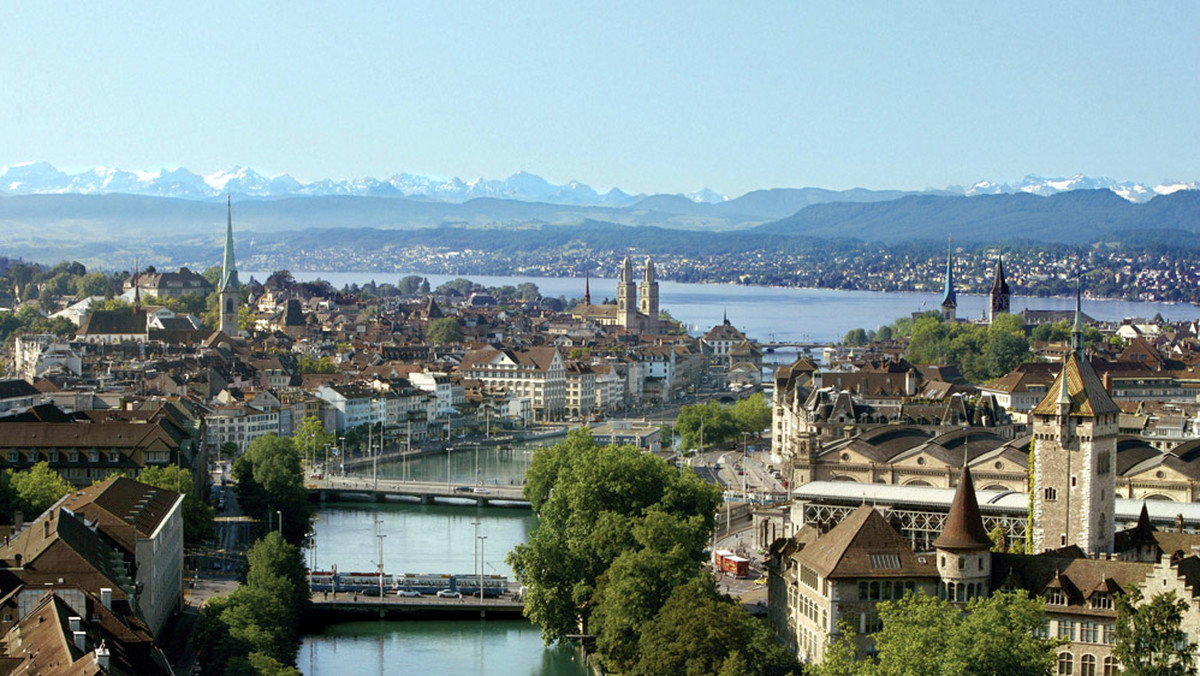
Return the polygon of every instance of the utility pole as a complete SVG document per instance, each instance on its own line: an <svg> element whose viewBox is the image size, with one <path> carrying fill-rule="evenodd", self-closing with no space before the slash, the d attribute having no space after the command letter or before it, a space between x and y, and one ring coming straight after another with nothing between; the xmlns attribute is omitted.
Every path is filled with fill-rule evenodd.
<svg viewBox="0 0 1200 676"><path fill-rule="evenodd" d="M483 576L484 578L484 547L487 536L477 536L479 544L480 554L479 579L479 597L482 603L484 596Z"/></svg>
<svg viewBox="0 0 1200 676"><path fill-rule="evenodd" d="M383 539L387 536L381 532L381 527L382 521L376 513L375 519L376 535L378 543L377 555L378 567L378 574L379 594L381 602L384 596L383 579L384 574L383 553Z"/></svg>
<svg viewBox="0 0 1200 676"><path fill-rule="evenodd" d="M474 552L473 565L474 563L473 573L480 573L479 548L479 542L478 529L481 524L479 521L474 521L470 523L474 528L473 536L474 542Z"/></svg>

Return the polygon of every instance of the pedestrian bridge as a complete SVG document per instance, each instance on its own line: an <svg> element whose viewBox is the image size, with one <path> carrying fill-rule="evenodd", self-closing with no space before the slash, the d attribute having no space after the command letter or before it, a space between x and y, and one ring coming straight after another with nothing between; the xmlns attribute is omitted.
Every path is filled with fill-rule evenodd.
<svg viewBox="0 0 1200 676"><path fill-rule="evenodd" d="M423 504L475 504L482 506L530 508L530 503L523 497L521 485L490 484L467 485L441 482L407 481L395 479L375 479L359 477L333 477L318 480L310 479L305 483L313 499L322 502L353 501L365 502L406 501L417 501Z"/></svg>

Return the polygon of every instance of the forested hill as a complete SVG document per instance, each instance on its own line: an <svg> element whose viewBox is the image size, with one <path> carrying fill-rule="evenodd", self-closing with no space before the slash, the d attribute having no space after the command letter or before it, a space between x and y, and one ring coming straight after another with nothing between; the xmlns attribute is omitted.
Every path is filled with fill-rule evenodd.
<svg viewBox="0 0 1200 676"><path fill-rule="evenodd" d="M811 205L784 219L754 228L755 233L832 238L851 238L867 241L892 242L939 239L952 234L957 241L979 243L998 243L1002 241L1021 241L1072 244L1104 242L1115 233L1123 233L1119 238L1135 237L1153 231L1200 232L1200 191L1183 191L1157 197L1144 204L1134 204L1107 190L1077 190L1044 197L1024 193L966 197L914 195L884 202L854 203L842 202Z"/></svg>

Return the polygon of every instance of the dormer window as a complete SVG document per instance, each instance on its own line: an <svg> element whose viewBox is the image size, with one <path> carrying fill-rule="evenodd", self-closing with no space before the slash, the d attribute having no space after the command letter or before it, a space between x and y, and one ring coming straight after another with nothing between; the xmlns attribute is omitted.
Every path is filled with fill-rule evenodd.
<svg viewBox="0 0 1200 676"><path fill-rule="evenodd" d="M1111 595L1106 592L1096 592L1091 596L1090 603L1092 608L1097 609L1111 610L1113 607L1113 600Z"/></svg>
<svg viewBox="0 0 1200 676"><path fill-rule="evenodd" d="M1046 602L1050 605L1067 605L1067 600L1066 595L1062 589L1052 589L1047 592Z"/></svg>

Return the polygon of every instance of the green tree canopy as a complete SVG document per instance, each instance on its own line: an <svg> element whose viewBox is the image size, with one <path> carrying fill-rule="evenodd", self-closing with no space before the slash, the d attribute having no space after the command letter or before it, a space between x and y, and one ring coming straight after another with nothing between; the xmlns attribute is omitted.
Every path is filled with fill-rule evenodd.
<svg viewBox="0 0 1200 676"><path fill-rule="evenodd" d="M41 461L26 471L9 471L8 482L12 495L12 501L15 507L21 509L29 517L40 514L50 507L58 500L74 490L74 486L49 467L48 461Z"/></svg>
<svg viewBox="0 0 1200 676"><path fill-rule="evenodd" d="M596 628L607 637L601 644L601 658L625 665L641 625L655 614L668 593L657 585L674 583L698 572L720 491L689 471L681 471L631 446L598 446L587 430L572 430L563 442L536 452L528 474L524 493L540 518L527 543L516 546L507 559L519 581L526 586L525 615L540 627L546 642L558 641L570 634L592 631L592 612L600 613ZM668 556L671 571L654 557Z"/></svg>
<svg viewBox="0 0 1200 676"><path fill-rule="evenodd" d="M455 343L462 342L464 338L464 334L461 326L457 318L451 317L444 317L432 321L426 334L426 338L427 342L435 344Z"/></svg>
<svg viewBox="0 0 1200 676"><path fill-rule="evenodd" d="M757 437L771 426L772 418L772 411L763 393L758 392L735 403L732 408L732 414L740 432Z"/></svg>
<svg viewBox="0 0 1200 676"><path fill-rule="evenodd" d="M419 292L422 280L422 277L415 275L409 275L400 279L397 285L397 290L403 295L410 296L415 295Z"/></svg>
<svg viewBox="0 0 1200 676"><path fill-rule="evenodd" d="M1146 604L1139 590L1135 588L1128 593L1117 597L1116 610L1114 656L1126 676L1181 676L1194 673L1195 654L1181 628L1183 617L1189 607L1188 603L1171 592L1156 594Z"/></svg>
<svg viewBox="0 0 1200 676"><path fill-rule="evenodd" d="M1021 592L999 593L969 601L964 612L949 602L920 593L910 593L900 600L877 604L883 627L874 636L877 661L851 662L853 650L849 627L842 625L840 636L831 637L826 662L814 670L815 676L906 676L916 674L938 674L942 676L1044 676L1050 672L1056 657L1057 641L1038 637L1046 622L1043 601Z"/></svg>
<svg viewBox="0 0 1200 676"><path fill-rule="evenodd" d="M855 328L846 333L842 340L842 344L851 347L859 347L868 345L870 341L867 332L861 328Z"/></svg>
<svg viewBox="0 0 1200 676"><path fill-rule="evenodd" d="M676 587L657 615L645 625L640 638L638 656L627 671L630 676L657 676L668 674L679 676L703 676L727 674L741 676L783 676L799 673L799 666L794 659L774 638L764 623L750 616L730 598L719 594L711 577L700 576Z"/></svg>
<svg viewBox="0 0 1200 676"><path fill-rule="evenodd" d="M437 293L444 295L453 291L458 293L463 296L467 296L476 291L485 289L482 286L468 279L462 278L458 278L441 284L437 289Z"/></svg>
<svg viewBox="0 0 1200 676"><path fill-rule="evenodd" d="M289 542L300 542L308 532L312 511L304 484L299 455L291 439L280 438L272 433L254 440L243 455L233 462L233 475L237 485L240 505L247 513L264 520L269 516L275 519L274 511L281 511L284 537Z"/></svg>
<svg viewBox="0 0 1200 676"><path fill-rule="evenodd" d="M703 404L683 406L676 420L675 430L681 437L684 447L688 449L702 449L728 442L737 438L739 426L731 407L723 406L715 400L710 400Z"/></svg>

